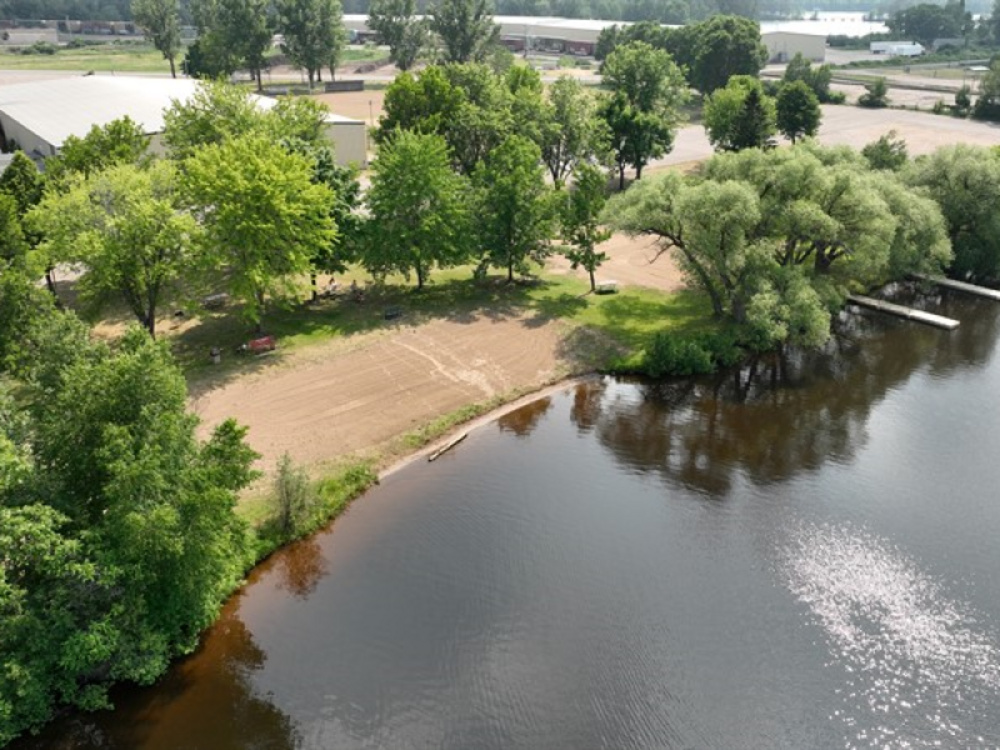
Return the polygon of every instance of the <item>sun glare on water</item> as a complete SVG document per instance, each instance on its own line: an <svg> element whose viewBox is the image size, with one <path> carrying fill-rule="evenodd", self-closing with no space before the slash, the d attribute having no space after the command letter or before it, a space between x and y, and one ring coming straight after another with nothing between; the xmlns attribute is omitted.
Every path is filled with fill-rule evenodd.
<svg viewBox="0 0 1000 750"><path fill-rule="evenodd" d="M841 706L832 712L831 719L844 723L846 748L993 747L997 739L980 736L982 722L1000 710L1000 651L995 636L978 627L974 608L948 596L944 584L922 571L917 563L884 539L850 526L802 524L794 527L782 555L782 573L791 592L808 607L812 618L824 631L831 654L830 668L840 668L846 676L840 692Z"/></svg>

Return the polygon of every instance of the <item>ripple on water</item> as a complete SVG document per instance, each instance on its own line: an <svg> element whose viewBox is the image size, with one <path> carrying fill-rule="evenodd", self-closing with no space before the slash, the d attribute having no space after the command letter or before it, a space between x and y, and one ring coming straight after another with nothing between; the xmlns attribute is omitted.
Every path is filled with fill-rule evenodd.
<svg viewBox="0 0 1000 750"><path fill-rule="evenodd" d="M887 540L848 525L803 523L793 527L782 555L782 572L790 591L808 606L814 621L824 629L832 657L830 667L842 669L847 675L840 693L841 705L831 716L845 725L845 747L911 748L928 747L998 747L997 712L1000 705L1000 652L995 635L979 627L972 606L948 597L945 586L920 569L919 565Z"/></svg>

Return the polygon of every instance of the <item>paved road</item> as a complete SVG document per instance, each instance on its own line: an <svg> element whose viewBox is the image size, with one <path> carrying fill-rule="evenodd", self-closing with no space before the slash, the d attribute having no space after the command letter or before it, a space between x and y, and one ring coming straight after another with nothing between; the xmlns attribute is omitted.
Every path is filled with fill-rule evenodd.
<svg viewBox="0 0 1000 750"><path fill-rule="evenodd" d="M929 113L890 109L878 110L866 110L851 106L824 105L823 120L818 139L827 145L848 145L858 149L893 129L906 141L911 156L927 154L942 146L960 142L988 146L1000 145L1000 125L933 115ZM679 130L673 151L667 156L655 162L651 167L671 166L709 158L713 152L702 125L691 125Z"/></svg>

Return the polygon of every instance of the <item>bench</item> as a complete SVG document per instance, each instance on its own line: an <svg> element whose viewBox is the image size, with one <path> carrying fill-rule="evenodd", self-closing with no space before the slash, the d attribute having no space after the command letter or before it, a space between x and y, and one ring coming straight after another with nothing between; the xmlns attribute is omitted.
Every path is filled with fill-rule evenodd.
<svg viewBox="0 0 1000 750"><path fill-rule="evenodd" d="M595 289L595 294L613 294L617 292L617 286L618 282L615 280L607 280L605 281L597 282Z"/></svg>
<svg viewBox="0 0 1000 750"><path fill-rule="evenodd" d="M250 341L245 345L245 350L251 353L258 354L273 351L277 348L277 342L274 336L267 335Z"/></svg>
<svg viewBox="0 0 1000 750"><path fill-rule="evenodd" d="M218 309L223 307L228 302L229 296L227 293L219 293L215 294L209 295L202 299L202 304L205 309Z"/></svg>

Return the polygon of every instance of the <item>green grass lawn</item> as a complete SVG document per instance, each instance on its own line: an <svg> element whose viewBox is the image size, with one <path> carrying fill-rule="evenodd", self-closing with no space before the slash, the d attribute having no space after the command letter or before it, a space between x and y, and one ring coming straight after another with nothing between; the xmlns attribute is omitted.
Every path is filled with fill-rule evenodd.
<svg viewBox="0 0 1000 750"><path fill-rule="evenodd" d="M436 272L422 291L401 278L389 278L382 287L370 287L362 302L352 301L349 296L269 310L264 321L264 331L279 338L281 351L313 346L363 333L440 319L502 318L525 315L541 324L553 318L598 331L618 346L629 350L642 349L652 332L668 329L688 334L717 327L705 295L687 291L670 294L639 288L624 289L613 295L594 295L584 281L559 275L545 275L526 283L508 284L502 277L493 275L483 283L473 283L471 266ZM204 317L200 323L172 339L173 350L192 381L223 379L243 369L257 367L260 359L229 356L240 344L255 336L240 318L238 307L234 305ZM355 278L362 286L366 277L360 270L337 278L345 288ZM225 353L221 367L210 364L208 353L215 346ZM395 307L403 311L400 319L385 320L385 309Z"/></svg>
<svg viewBox="0 0 1000 750"><path fill-rule="evenodd" d="M0 52L0 69L11 70L43 70L113 72L170 73L169 63L151 45L132 43L109 43L98 46L73 49L61 49L53 55L40 54L28 55L14 54L8 51ZM183 54L178 57L178 64Z"/></svg>

